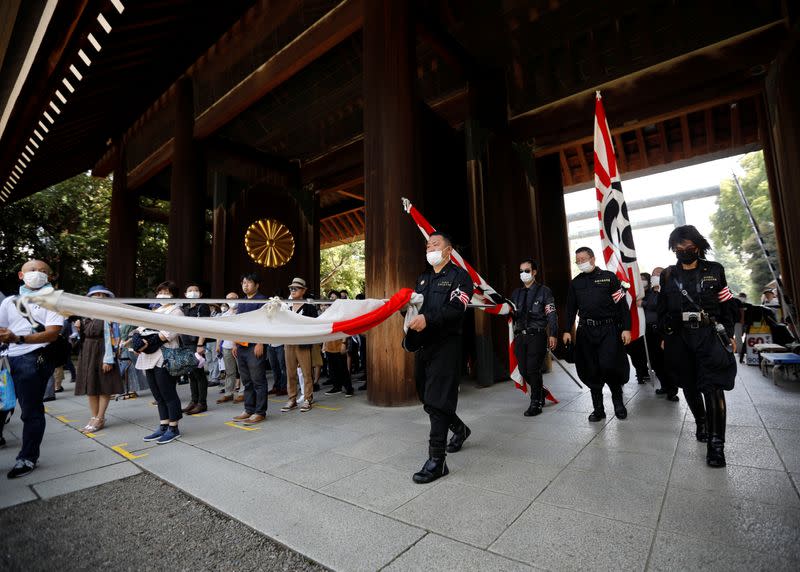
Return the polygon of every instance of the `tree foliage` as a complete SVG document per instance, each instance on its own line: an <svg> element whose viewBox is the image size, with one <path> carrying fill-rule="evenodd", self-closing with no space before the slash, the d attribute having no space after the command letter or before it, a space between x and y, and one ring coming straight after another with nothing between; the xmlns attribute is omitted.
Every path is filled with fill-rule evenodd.
<svg viewBox="0 0 800 572"><path fill-rule="evenodd" d="M723 180L720 185L719 209L711 218L713 226L712 239L717 246L719 256L720 244L731 250L732 256L727 260L731 266L727 273L732 275L736 272L735 265L737 260L749 274L748 284L741 284L746 289L751 300L758 300L763 287L773 279L757 240L746 211L741 201L737 188L732 180ZM744 192L771 256L772 263L778 268L777 246L765 166L762 151L746 154L739 162L745 174L739 178Z"/></svg>
<svg viewBox="0 0 800 572"><path fill-rule="evenodd" d="M329 290L347 290L352 298L357 294L365 291L365 244L363 240L326 249L321 252L320 277L321 295L326 295Z"/></svg>
<svg viewBox="0 0 800 572"><path fill-rule="evenodd" d="M0 216L0 266L2 270L2 290L7 293L16 292L18 283L16 272L28 259L37 258L47 261L55 273L58 286L68 291L82 293L93 283L103 282L105 275L105 262L111 192L111 181L82 174L26 198L3 206Z"/></svg>

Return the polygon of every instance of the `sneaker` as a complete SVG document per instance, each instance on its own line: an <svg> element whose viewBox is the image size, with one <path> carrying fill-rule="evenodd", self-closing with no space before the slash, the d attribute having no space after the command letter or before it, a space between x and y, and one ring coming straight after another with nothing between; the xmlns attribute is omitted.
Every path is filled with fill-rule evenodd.
<svg viewBox="0 0 800 572"><path fill-rule="evenodd" d="M32 461L27 460L18 459L15 464L13 468L8 472L7 477L10 479L21 477L26 475L30 473L35 469L36 463Z"/></svg>
<svg viewBox="0 0 800 572"><path fill-rule="evenodd" d="M337 394L342 393L342 389L338 388L332 388L324 393L326 394L324 395L333 395Z"/></svg>
<svg viewBox="0 0 800 572"><path fill-rule="evenodd" d="M63 387L59 387L59 388L54 389L54 393L60 393L64 392L64 388Z"/></svg>
<svg viewBox="0 0 800 572"><path fill-rule="evenodd" d="M157 444L161 445L169 443L179 438L181 435L178 427L174 427L170 426L164 434L158 439Z"/></svg>
<svg viewBox="0 0 800 572"><path fill-rule="evenodd" d="M345 397L348 398L349 398L354 396L354 391L352 390L350 390L345 392Z"/></svg>
<svg viewBox="0 0 800 572"><path fill-rule="evenodd" d="M148 442L156 441L160 439L167 430L167 425L161 425L156 431L150 434L143 438L143 441Z"/></svg>
<svg viewBox="0 0 800 572"><path fill-rule="evenodd" d="M307 400L306 399L300 409L301 412L306 412L311 410L312 409L312 405L311 401Z"/></svg>
<svg viewBox="0 0 800 572"><path fill-rule="evenodd" d="M282 412L288 412L298 407L297 402L294 400L289 400L281 409Z"/></svg>

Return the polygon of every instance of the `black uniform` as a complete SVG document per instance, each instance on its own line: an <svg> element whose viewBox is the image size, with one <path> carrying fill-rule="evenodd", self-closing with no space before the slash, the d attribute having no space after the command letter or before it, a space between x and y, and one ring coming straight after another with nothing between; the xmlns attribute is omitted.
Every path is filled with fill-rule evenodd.
<svg viewBox="0 0 800 572"><path fill-rule="evenodd" d="M642 306L644 310L646 323L646 332L645 339L651 364L660 382L661 388L669 397L676 395L678 390L673 381L669 370L665 367L664 352L663 348L661 347L662 337L658 324L658 317L657 306L660 293L649 287L644 296Z"/></svg>
<svg viewBox="0 0 800 572"><path fill-rule="evenodd" d="M458 432L464 431L464 424L456 414L461 366L461 334L464 315L473 290L473 283L466 271L449 261L438 274L431 269L422 274L417 281L416 292L423 294L424 300L420 312L426 319L426 328L418 334L420 349L415 355L415 377L418 395L430 417L431 425L429 446L431 458L444 458L448 429Z"/></svg>
<svg viewBox="0 0 800 572"><path fill-rule="evenodd" d="M657 304L659 324L665 340L665 361L670 364L676 384L681 388L705 390L715 388L733 390L736 371L735 356L724 347L717 334L714 324L721 324L725 330L724 336L726 340L733 337L737 309L728 288L723 267L718 263L699 259L697 269L685 270L679 266L670 266L662 275L661 291ZM702 311L706 314L701 318L683 313L696 313ZM693 302L682 294L684 289Z"/></svg>
<svg viewBox="0 0 800 572"><path fill-rule="evenodd" d="M595 268L592 272L580 274L572 280L568 293L566 310L568 324L573 324L577 313L580 318L575 341L575 355L577 372L581 380L592 389L602 390L603 384L607 383L611 388L627 383L629 375L629 366L627 357L620 335L623 330L630 330L631 318L625 296L618 277L612 272Z"/></svg>
<svg viewBox="0 0 800 572"><path fill-rule="evenodd" d="M515 306L514 319L514 349L521 374L531 388L531 404L537 403L540 409L544 399L543 393L542 364L547 352L547 336L556 336L558 331L557 313L552 292L548 287L534 282L530 287L521 287L514 290L511 299Z"/></svg>
<svg viewBox="0 0 800 572"><path fill-rule="evenodd" d="M683 389L685 397L697 424L696 438L700 441L708 441L707 461L710 466L720 467L725 465L724 452L726 413L724 391L733 389L737 369L735 357L729 343L734 334L737 307L728 288L723 267L718 263L700 259L696 268L687 271L680 265L668 267L662 274L662 281L658 304L659 325L664 335L666 363L670 364L674 382Z"/></svg>

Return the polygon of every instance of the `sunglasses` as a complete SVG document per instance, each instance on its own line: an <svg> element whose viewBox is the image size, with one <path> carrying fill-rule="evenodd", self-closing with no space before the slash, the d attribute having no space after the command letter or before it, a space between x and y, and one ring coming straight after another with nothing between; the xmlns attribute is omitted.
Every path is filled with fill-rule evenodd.
<svg viewBox="0 0 800 572"><path fill-rule="evenodd" d="M297 287L290 287L289 290L290 291L292 292L304 290L303 288Z"/></svg>

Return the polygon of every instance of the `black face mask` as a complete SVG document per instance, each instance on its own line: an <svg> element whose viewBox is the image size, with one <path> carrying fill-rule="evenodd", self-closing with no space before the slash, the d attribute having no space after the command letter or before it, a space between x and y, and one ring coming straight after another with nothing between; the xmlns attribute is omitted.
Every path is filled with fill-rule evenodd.
<svg viewBox="0 0 800 572"><path fill-rule="evenodd" d="M683 264L691 264L698 260L699 256L696 251L680 251L676 252L676 256L679 262Z"/></svg>

